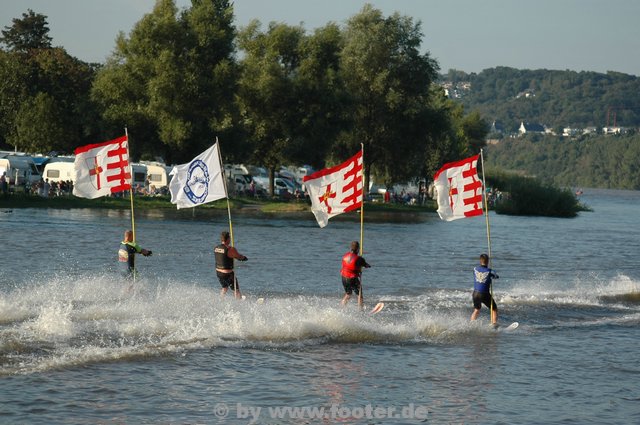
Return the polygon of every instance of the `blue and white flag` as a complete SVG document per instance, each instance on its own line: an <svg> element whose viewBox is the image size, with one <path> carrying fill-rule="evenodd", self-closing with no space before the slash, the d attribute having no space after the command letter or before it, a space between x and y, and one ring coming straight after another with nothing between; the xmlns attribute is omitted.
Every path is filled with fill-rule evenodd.
<svg viewBox="0 0 640 425"><path fill-rule="evenodd" d="M227 197L226 188L224 180L217 141L213 146L192 160L191 163L174 166L170 174L172 177L169 187L171 195L171 203L176 204L178 209L193 207Z"/></svg>

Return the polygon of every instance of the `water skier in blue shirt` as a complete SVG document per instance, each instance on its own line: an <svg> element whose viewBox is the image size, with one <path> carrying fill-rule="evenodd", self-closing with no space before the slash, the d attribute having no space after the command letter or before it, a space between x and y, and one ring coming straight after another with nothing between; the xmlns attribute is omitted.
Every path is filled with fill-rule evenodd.
<svg viewBox="0 0 640 425"><path fill-rule="evenodd" d="M493 326L497 326L498 318L498 311L497 306L491 294L492 277L498 279L499 277L493 270L488 267L489 258L487 254L480 254L480 265L474 268L474 290L472 295L474 310L471 316L471 321L476 320L480 313L480 311L483 303L484 304L491 309L491 322Z"/></svg>

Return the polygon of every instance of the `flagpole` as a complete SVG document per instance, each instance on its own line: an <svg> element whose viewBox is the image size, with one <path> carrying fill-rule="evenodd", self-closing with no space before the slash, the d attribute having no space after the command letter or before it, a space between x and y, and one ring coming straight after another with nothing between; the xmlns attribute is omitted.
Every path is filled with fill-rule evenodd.
<svg viewBox="0 0 640 425"><path fill-rule="evenodd" d="M130 187L130 197L131 219L131 226L133 242L135 245L136 238L135 225L134 212L133 189L134 191L133 178L133 170L132 163L130 155L128 132L127 126L125 129L125 134L127 142L127 159L129 168L130 176L130 181L129 179ZM136 276L135 264L134 263L133 274L133 281L135 284Z"/></svg>
<svg viewBox="0 0 640 425"><path fill-rule="evenodd" d="M486 188L485 175L485 171L483 153L483 149L480 149L481 167L482 165L483 200L486 222L487 237L488 247L488 252L489 260L488 267L491 268L492 255L491 252L491 244L490 229L489 216L487 195ZM493 302L490 302L490 321L493 316ZM490 296L493 301L493 285L491 283L490 288Z"/></svg>
<svg viewBox="0 0 640 425"><path fill-rule="evenodd" d="M130 201L131 215L131 219L133 239L134 244L136 239L135 236L135 229L134 212L133 189L134 191L133 182L133 173L132 164L130 156L129 144L128 131L127 127L125 127L125 134L127 141L127 157L129 165L130 177Z"/></svg>
<svg viewBox="0 0 640 425"><path fill-rule="evenodd" d="M233 232L231 215L230 204L228 193L227 183L224 166L222 160L220 144L216 136L216 142L218 145L218 150L219 160L222 176L225 193L226 197L228 217L230 237L231 241L231 246L234 247L234 239ZM237 297L238 292L238 282L236 277L234 284L234 297L238 298Z"/></svg>
<svg viewBox="0 0 640 425"><path fill-rule="evenodd" d="M362 256L364 251L363 250L364 228L364 205L365 183L364 150L364 145L365 144L361 143L362 161L362 192L361 197L360 220L360 255ZM362 274L360 277L360 289L359 293L358 302L360 309L364 309L363 300L363 295Z"/></svg>

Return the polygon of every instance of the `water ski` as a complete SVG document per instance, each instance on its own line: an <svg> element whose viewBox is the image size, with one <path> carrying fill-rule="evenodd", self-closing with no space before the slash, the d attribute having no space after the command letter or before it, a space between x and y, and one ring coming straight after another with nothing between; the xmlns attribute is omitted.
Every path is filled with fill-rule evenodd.
<svg viewBox="0 0 640 425"><path fill-rule="evenodd" d="M263 304L265 301L265 299L261 297L262 298L258 298L256 301L257 304ZM244 295L243 294L241 298L243 301L247 299L248 298Z"/></svg>
<svg viewBox="0 0 640 425"><path fill-rule="evenodd" d="M380 312L384 307L384 303L382 302L378 302L370 312L370 314L376 314Z"/></svg>
<svg viewBox="0 0 640 425"><path fill-rule="evenodd" d="M518 328L519 324L519 322L514 322L509 325L510 326L504 327L503 327L499 325L491 325L495 328L493 329L504 331L512 331Z"/></svg>

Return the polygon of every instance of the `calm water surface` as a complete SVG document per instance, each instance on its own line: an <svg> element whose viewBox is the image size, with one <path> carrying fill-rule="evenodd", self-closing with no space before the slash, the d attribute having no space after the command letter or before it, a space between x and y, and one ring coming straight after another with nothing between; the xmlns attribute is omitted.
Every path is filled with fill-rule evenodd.
<svg viewBox="0 0 640 425"><path fill-rule="evenodd" d="M500 276L494 287L503 325L517 320L521 327L512 332L490 330L486 308L477 323L470 324L472 272L479 254L488 250L484 217L442 223L434 213L418 223L365 223L365 259L374 266L363 273L365 300L369 306L384 300L386 307L378 316L361 313L353 306L340 309L339 260L351 241L359 238L359 222L337 220L320 230L309 212L309 219L265 220L234 215L234 242L249 261L238 266L238 276L247 301L219 300L211 248L227 225L226 216L207 217L197 210L174 213L136 213L137 242L154 251L153 257L137 259L141 276L132 292L127 292L115 266L117 247L130 221L128 212L93 210L0 209L0 423L56 424L315 423L375 424L431 423L640 424L640 365L637 354L640 335L640 192L589 190L581 199L595 211L582 213L575 220L490 215L493 266Z"/></svg>

